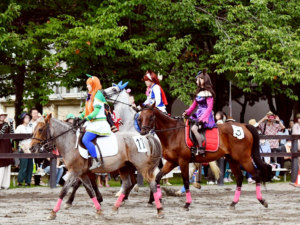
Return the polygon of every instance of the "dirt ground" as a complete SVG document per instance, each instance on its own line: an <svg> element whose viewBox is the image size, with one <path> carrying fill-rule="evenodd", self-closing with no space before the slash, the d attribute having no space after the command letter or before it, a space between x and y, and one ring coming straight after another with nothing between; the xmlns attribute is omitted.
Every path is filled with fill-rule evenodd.
<svg viewBox="0 0 300 225"><path fill-rule="evenodd" d="M78 225L86 224L90 225L97 224L113 224L117 225L128 224L205 224L300 224L300 188L293 187L288 183L269 183L266 188L262 187L262 195L269 202L269 207L265 208L256 200L255 185L246 184L243 187L240 200L234 211L228 207L234 196L235 185L216 186L203 186L201 190L191 187L193 201L189 211L182 210L185 200L185 196L180 197L168 196L163 192L164 199L163 204L165 215L163 219L156 218L156 210L154 206L152 207L147 206L149 188L140 188L139 192L132 192L125 205L120 207L118 215L111 215L112 207L116 199L114 195L119 189L115 187L105 188L100 189L104 199L102 206L104 213L100 219L95 219L95 209L84 188L79 189L72 208L68 209L63 209L64 201L61 209L57 214L56 221L46 220L49 213L54 206L57 200L60 188L51 189L46 187L26 188L20 188L8 190L0 190L0 225L10 224L14 225L27 224L71 224ZM167 187L172 190L178 190L179 186Z"/></svg>

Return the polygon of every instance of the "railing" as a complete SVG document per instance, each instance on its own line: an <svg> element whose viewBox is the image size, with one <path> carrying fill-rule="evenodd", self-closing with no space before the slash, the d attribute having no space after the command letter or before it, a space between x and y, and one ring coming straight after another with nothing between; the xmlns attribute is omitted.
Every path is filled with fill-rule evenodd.
<svg viewBox="0 0 300 225"><path fill-rule="evenodd" d="M50 186L51 188L55 188L56 186L56 168L57 156L53 154L49 153L37 153L33 154L21 153L0 153L0 159L17 158L50 158ZM3 139L7 139L20 140L27 139L32 137L32 134L0 134L0 140Z"/></svg>

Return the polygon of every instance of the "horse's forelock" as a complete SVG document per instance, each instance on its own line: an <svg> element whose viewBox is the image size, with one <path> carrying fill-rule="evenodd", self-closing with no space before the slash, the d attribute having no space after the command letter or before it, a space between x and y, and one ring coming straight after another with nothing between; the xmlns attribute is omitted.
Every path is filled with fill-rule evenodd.
<svg viewBox="0 0 300 225"><path fill-rule="evenodd" d="M39 123L45 123L45 121L44 116L43 118L42 116L38 118L36 122Z"/></svg>

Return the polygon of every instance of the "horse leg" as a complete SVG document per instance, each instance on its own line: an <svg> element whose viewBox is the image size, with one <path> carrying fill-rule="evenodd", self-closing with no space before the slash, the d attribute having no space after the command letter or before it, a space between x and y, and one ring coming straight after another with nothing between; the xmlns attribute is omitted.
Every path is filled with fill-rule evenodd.
<svg viewBox="0 0 300 225"><path fill-rule="evenodd" d="M52 220L56 218L56 214L60 209L61 204L63 200L63 199L68 192L69 189L76 181L75 175L71 173L69 176L69 177L65 183L59 195L59 198L55 206L48 217L49 220Z"/></svg>
<svg viewBox="0 0 300 225"><path fill-rule="evenodd" d="M157 174L155 180L157 187L157 191L159 199L162 199L162 194L161 190L160 185L161 178L175 168L178 165L169 162L167 161L163 167ZM150 195L149 199L148 204L152 205L153 201L155 200L154 197L152 190L150 188Z"/></svg>
<svg viewBox="0 0 300 225"><path fill-rule="evenodd" d="M80 179L76 179L75 183L74 183L72 192L67 201L64 207L66 209L70 208L72 206L72 202L74 201L76 191L77 191L80 186L82 182L81 183Z"/></svg>
<svg viewBox="0 0 300 225"><path fill-rule="evenodd" d="M118 213L118 210L121 205L122 202L126 195L128 196L131 189L129 188L132 186L130 178L130 173L128 169L129 168L125 166L119 170L121 179L122 179L122 184L123 188L122 192L115 203L113 207L113 211L114 213Z"/></svg>
<svg viewBox="0 0 300 225"><path fill-rule="evenodd" d="M242 184L243 179L243 175L241 171L240 165L237 161L233 160L230 156L226 156L226 158L229 163L229 165L236 179L237 184L235 194L234 199L230 205L231 210L232 209L235 209L235 206L238 202L240 197Z"/></svg>
<svg viewBox="0 0 300 225"><path fill-rule="evenodd" d="M250 160L247 162L242 164L242 165L246 171L250 173L253 177L253 178L256 182L256 196L258 200L263 206L267 208L268 206L268 204L266 200L262 198L261 189L261 184L260 186L261 179L258 173L260 173L254 166L251 160Z"/></svg>
<svg viewBox="0 0 300 225"><path fill-rule="evenodd" d="M192 201L191 194L189 188L189 162L183 161L182 161L179 163L183 180L185 191L186 189L186 202L184 208L187 212L189 209L189 207Z"/></svg>
<svg viewBox="0 0 300 225"><path fill-rule="evenodd" d="M96 218L97 218L102 215L102 212L101 207L96 197L96 195L94 189L92 185L92 183L88 175L86 174L81 176L81 180L89 196L92 200L96 209Z"/></svg>
<svg viewBox="0 0 300 225"><path fill-rule="evenodd" d="M91 183L92 186L95 192L96 196L97 199L99 203L103 202L103 198L98 188L96 180L96 174L94 173L89 173L88 175L90 179Z"/></svg>

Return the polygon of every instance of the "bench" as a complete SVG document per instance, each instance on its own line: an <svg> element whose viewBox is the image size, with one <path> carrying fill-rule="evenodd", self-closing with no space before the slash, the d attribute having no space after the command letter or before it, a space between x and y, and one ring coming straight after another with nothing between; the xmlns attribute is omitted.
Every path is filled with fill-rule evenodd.
<svg viewBox="0 0 300 225"><path fill-rule="evenodd" d="M272 168L272 171L277 172L277 171L282 172L284 172L284 182L286 182L286 176L287 172L290 172L290 170L286 168Z"/></svg>

